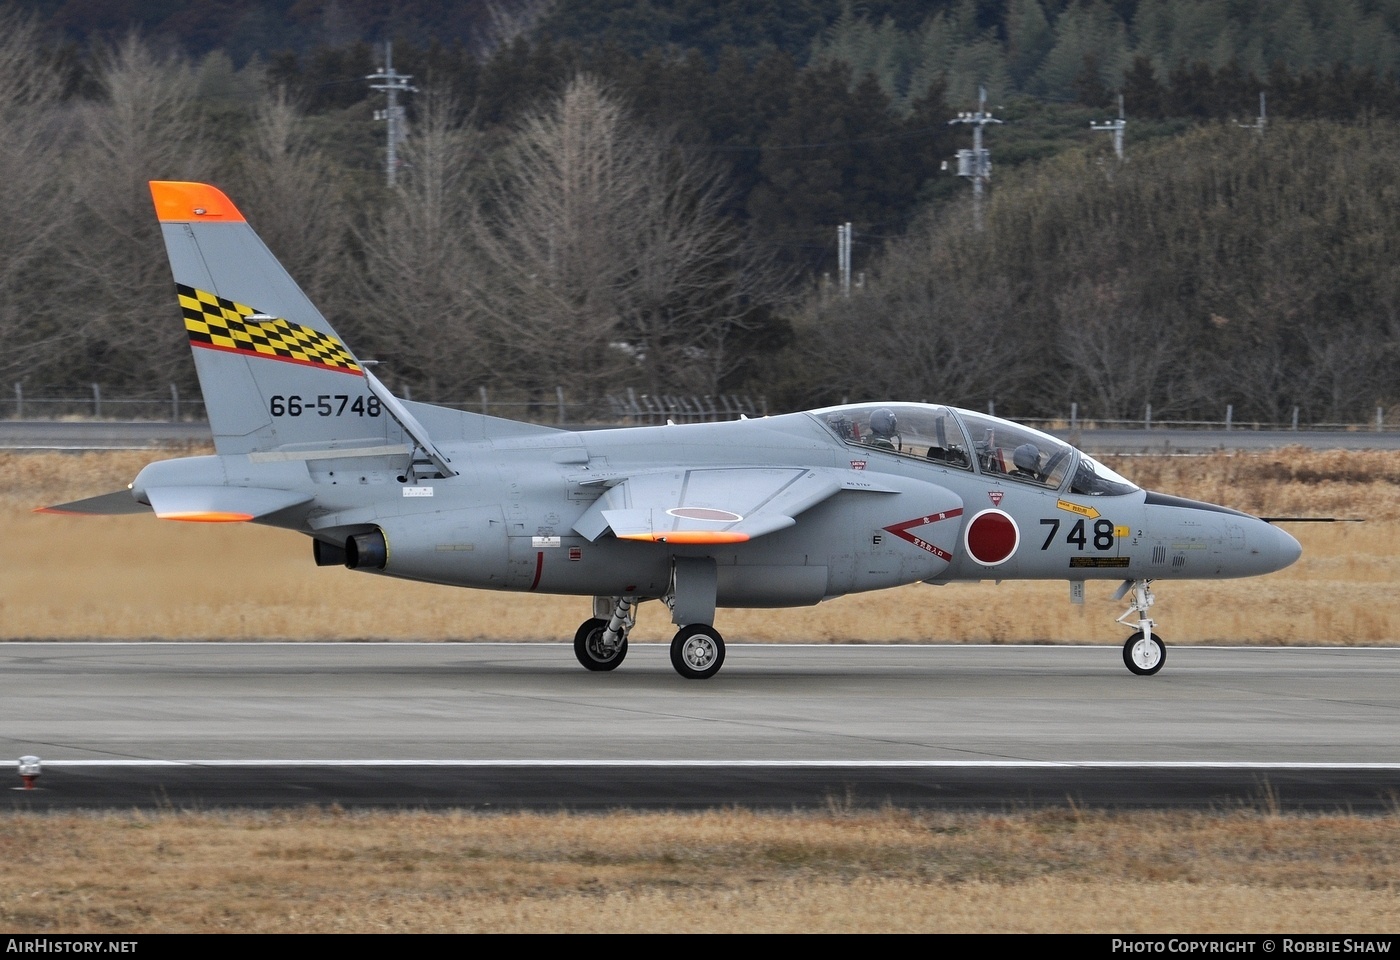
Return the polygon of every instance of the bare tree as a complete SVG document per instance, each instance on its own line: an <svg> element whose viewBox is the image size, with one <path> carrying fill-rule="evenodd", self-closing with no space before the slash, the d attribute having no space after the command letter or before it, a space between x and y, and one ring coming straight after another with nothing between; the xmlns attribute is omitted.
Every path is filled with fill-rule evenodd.
<svg viewBox="0 0 1400 960"><path fill-rule="evenodd" d="M192 71L184 61L159 59L133 34L99 60L102 100L78 107L78 133L70 164L77 216L70 240L69 285L90 292L85 354L74 358L77 374L110 384L129 383L163 390L167 382L193 383L185 337L178 320L158 226L152 213L148 181L158 179L207 179L212 165L193 95Z"/></svg>
<svg viewBox="0 0 1400 960"><path fill-rule="evenodd" d="M811 386L794 399L803 404L886 398L922 400L972 406L1023 396L1035 346L1024 334L1014 289L1003 277L983 282L968 266L976 261L975 234L958 226L956 217L939 222L927 221L903 240L893 243L870 269L864 287L849 297L814 294L797 326L797 340L792 352L799 377Z"/></svg>
<svg viewBox="0 0 1400 960"><path fill-rule="evenodd" d="M1147 404L1153 403L1159 416L1172 413L1171 392L1165 381L1182 353L1181 339L1161 308L1148 312L1138 301L1125 270L1108 277L1083 277L1056 294L1054 301L1059 322L1060 358L1069 374L1065 379L1072 395L1075 387L1087 388L1091 404L1089 416L1121 419L1143 416Z"/></svg>
<svg viewBox="0 0 1400 960"><path fill-rule="evenodd" d="M476 39L475 47L479 55L484 57L529 31L557 5L557 0L486 0L487 26Z"/></svg>
<svg viewBox="0 0 1400 960"><path fill-rule="evenodd" d="M419 117L403 150L405 169L397 187L360 237L365 263L362 285L366 328L359 332L367 348L391 365L380 374L414 382L439 399L452 400L464 394L464 385L492 379L491 349L481 332L481 314L474 295L480 265L470 242L476 209L473 188L478 151L475 131L458 119L455 106L438 93L429 92L419 98Z"/></svg>
<svg viewBox="0 0 1400 960"><path fill-rule="evenodd" d="M69 190L60 173L64 145L60 112L61 82L50 59L44 55L34 23L8 8L0 10L0 131L0 234L0 344L0 373L6 384L30 374L41 381L54 375L45 365L61 368L63 356L72 349L82 322L73 310L53 311L55 289L62 275L55 256L59 235L72 206Z"/></svg>
<svg viewBox="0 0 1400 960"><path fill-rule="evenodd" d="M255 108L251 141L239 164L231 188L238 203L268 245L316 303L329 312L334 312L346 302L346 267L349 220L342 187L333 163L308 140L305 118L281 89L264 95Z"/></svg>
<svg viewBox="0 0 1400 960"><path fill-rule="evenodd" d="M571 384L593 394L620 381L642 383L647 389L712 390L727 368L726 340L743 322L752 298L763 284L762 272L744 265L740 240L719 212L724 193L716 171L684 154L670 139L637 126L595 80L579 76L554 102L520 123L489 190L475 239L488 265L477 294L503 350L514 358L507 372L524 385Z"/></svg>

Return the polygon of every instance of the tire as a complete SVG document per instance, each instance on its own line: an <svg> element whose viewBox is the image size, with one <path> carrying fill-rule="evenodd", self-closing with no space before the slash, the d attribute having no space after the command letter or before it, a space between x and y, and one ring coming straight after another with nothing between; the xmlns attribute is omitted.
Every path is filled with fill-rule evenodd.
<svg viewBox="0 0 1400 960"><path fill-rule="evenodd" d="M1140 630L1128 638L1123 647L1124 663L1131 672L1140 676L1148 676L1156 674L1164 665L1166 657L1165 643L1154 633L1149 642Z"/></svg>
<svg viewBox="0 0 1400 960"><path fill-rule="evenodd" d="M599 618L593 618L584 622L577 631L574 641L574 652L580 664L590 671L611 671L622 663L627 653L628 642L625 638L610 654L601 648L601 641L609 621Z"/></svg>
<svg viewBox="0 0 1400 960"><path fill-rule="evenodd" d="M670 651L671 661L676 672L686 679L700 680L712 677L720 670L725 658L725 646L722 636L711 625L693 624L680 629L672 640Z"/></svg>

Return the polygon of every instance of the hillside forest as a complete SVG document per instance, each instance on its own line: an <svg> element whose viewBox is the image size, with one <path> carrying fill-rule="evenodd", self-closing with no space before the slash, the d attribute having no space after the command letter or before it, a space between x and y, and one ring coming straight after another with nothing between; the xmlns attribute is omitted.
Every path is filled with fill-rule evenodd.
<svg viewBox="0 0 1400 960"><path fill-rule="evenodd" d="M381 361L380 376L415 399L471 406L482 390L539 409L562 389L581 417L605 415L607 396L740 393L763 397L770 411L876 398L940 401L1016 417L1140 418L1217 420L1228 403L1237 422L1364 422L1400 402L1400 0L963 0L956 2L791 3L583 0L395 4L365 0L163 5L37 0L0 5L0 390L80 396L93 384L120 396L199 395L145 182L154 179L209 180L224 189L359 355ZM411 83L392 186L385 172L385 96L366 78L384 69L386 50ZM956 163L982 88L995 123L983 128L993 172L979 211ZM837 226L852 224L852 288L837 276ZM1123 157L1097 125L1118 116L1120 95L1127 127Z"/></svg>

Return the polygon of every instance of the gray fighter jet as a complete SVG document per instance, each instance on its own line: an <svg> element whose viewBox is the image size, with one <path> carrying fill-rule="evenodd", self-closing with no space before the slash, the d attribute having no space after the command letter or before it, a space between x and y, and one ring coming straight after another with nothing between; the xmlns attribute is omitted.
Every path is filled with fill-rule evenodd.
<svg viewBox="0 0 1400 960"><path fill-rule="evenodd" d="M787 607L909 583L1022 579L1065 580L1081 599L1084 580L1119 580L1130 607L1118 620L1135 631L1122 648L1132 673L1154 675L1165 662L1165 647L1149 616L1153 580L1242 577L1278 571L1300 557L1298 541L1261 519L1228 508L1145 491L1056 437L981 413L922 403L863 403L742 421L573 432L400 400L355 356L219 189L196 183L152 182L151 187L212 428L216 455L154 462L124 491L46 509L71 513L154 512L159 518L192 521L253 521L303 532L311 538L315 563L440 584L590 597L593 611L574 636L575 656L588 670L609 671L623 663L639 603L659 599L679 628L670 648L675 671L692 680L713 677L725 659L725 642L714 626L718 607Z"/></svg>

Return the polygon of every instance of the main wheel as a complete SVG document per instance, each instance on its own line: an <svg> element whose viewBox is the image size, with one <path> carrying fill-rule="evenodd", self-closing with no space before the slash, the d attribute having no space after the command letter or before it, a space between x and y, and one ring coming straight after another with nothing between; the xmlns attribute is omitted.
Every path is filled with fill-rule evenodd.
<svg viewBox="0 0 1400 960"><path fill-rule="evenodd" d="M1149 640L1141 630L1128 637L1123 649L1123 656L1125 664L1130 671L1137 675L1152 675L1158 672L1165 663L1166 653L1164 642L1154 633Z"/></svg>
<svg viewBox="0 0 1400 960"><path fill-rule="evenodd" d="M691 624L678 631L671 643L670 654L674 669L683 677L689 679L707 679L719 671L725 659L725 646L722 636L711 625Z"/></svg>
<svg viewBox="0 0 1400 960"><path fill-rule="evenodd" d="M625 638L615 647L608 649L602 644L608 621L600 618L593 618L584 622L577 631L574 641L574 650L577 660L589 671L610 671L620 665L626 656L628 643Z"/></svg>

